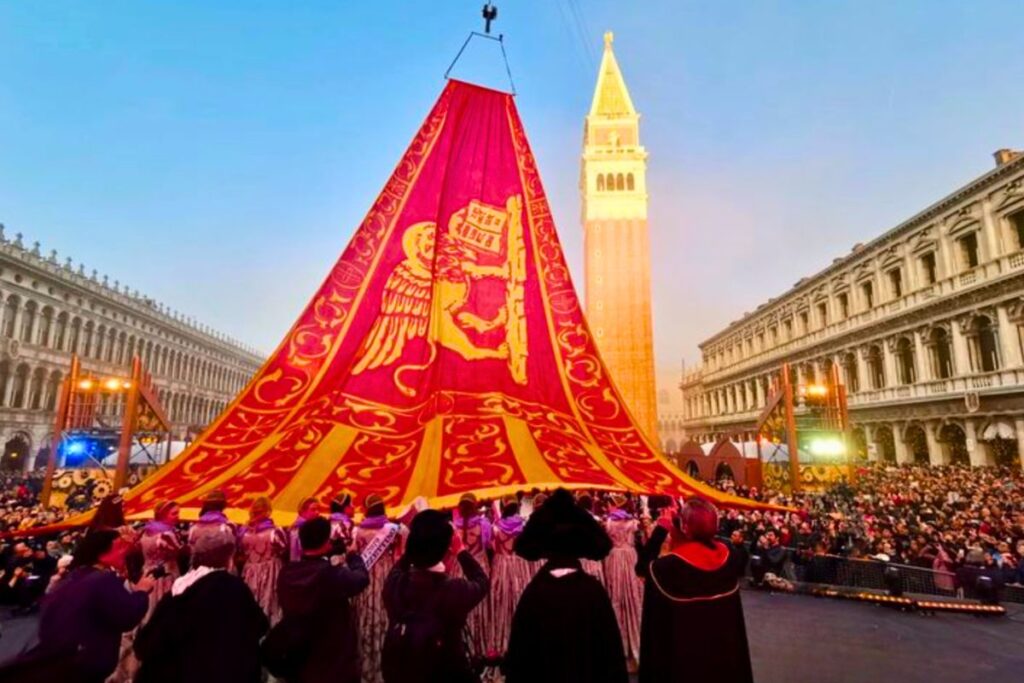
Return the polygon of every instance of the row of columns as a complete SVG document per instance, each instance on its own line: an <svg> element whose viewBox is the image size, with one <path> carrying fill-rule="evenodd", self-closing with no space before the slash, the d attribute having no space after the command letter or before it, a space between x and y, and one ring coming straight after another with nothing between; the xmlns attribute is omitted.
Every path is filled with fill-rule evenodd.
<svg viewBox="0 0 1024 683"><path fill-rule="evenodd" d="M752 411L764 406L767 399L765 387L769 384L769 373L725 386L705 390L696 397L684 398L685 419L690 420ZM976 333L971 332L971 325L977 316L968 319L952 321L948 326L953 375L965 375L982 372L981 346ZM1011 319L1008 305L1002 304L995 307L996 319L992 321L997 338L998 357L996 365L1001 368L1016 368L1024 365L1019 324ZM912 367L905 370L902 379L912 378L917 383L938 380L941 370L938 366L940 357L934 343L925 338L922 328L908 332L913 348ZM845 349L834 353L826 359L839 368L844 382L852 391L855 385L858 391L876 388L875 373L868 360L873 343L853 351L859 380L853 383L845 358L850 351ZM892 386L901 383L901 373L893 344L884 339L881 344L881 378L884 386ZM825 380L822 368L824 358L814 362L796 364L797 383Z"/></svg>
<svg viewBox="0 0 1024 683"><path fill-rule="evenodd" d="M897 464L909 464L915 462L915 455L906 437L909 429L919 426L924 433L929 463L933 465L949 465L952 461L951 445L941 442L938 436L943 423L934 419L921 422L869 423L858 426L863 430L867 443L875 445L874 449L868 448L868 460L873 461L881 461L883 443L879 437L882 428L889 428L892 432L895 460ZM995 457L987 443L981 440L978 433L979 420L968 418L962 421L962 429L964 436L964 445L970 464L976 467L996 465ZM1013 417L1013 423L1017 454L1020 465L1024 470L1024 416Z"/></svg>

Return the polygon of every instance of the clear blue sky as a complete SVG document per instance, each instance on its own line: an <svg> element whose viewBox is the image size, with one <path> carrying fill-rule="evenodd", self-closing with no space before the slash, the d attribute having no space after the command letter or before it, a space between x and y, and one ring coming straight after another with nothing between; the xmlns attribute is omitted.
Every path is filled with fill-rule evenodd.
<svg viewBox="0 0 1024 683"><path fill-rule="evenodd" d="M480 0L353 2L294 0L107 0L103 2L10 0L0 4L0 223L60 252L263 349L272 350L350 237L442 86L442 74L470 28L477 28ZM574 273L582 274L577 179L583 117L589 105L604 29L616 32L616 51L642 118L642 138L649 151L657 359L661 368L696 361L696 344L736 317L991 167L997 147L1024 147L1024 64L1018 28L1024 24L1023 3L922 1L611 2L583 0L501 0L498 30L505 32L521 109Z"/></svg>

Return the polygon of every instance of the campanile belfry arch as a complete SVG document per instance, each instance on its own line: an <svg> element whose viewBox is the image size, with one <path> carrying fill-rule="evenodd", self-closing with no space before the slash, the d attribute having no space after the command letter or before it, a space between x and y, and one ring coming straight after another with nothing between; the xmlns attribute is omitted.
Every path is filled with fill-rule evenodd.
<svg viewBox="0 0 1024 683"><path fill-rule="evenodd" d="M584 236L585 302L586 313L603 359L639 426L653 439L657 436L650 277L650 250L647 220L646 151L639 141L639 114L634 106L613 51L613 34L609 32L604 35L604 49L590 111L586 118L580 182Z"/></svg>

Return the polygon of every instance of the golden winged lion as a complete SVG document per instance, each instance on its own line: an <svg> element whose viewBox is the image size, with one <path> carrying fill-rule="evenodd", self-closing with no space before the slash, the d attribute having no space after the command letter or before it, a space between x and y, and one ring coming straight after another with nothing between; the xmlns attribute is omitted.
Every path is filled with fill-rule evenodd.
<svg viewBox="0 0 1024 683"><path fill-rule="evenodd" d="M523 310L524 250L520 218L521 198L516 196L509 198L504 210L476 202L451 217L448 234L438 237L436 224L430 221L415 223L407 228L401 239L405 257L390 274L383 291L380 313L360 349L352 373L357 374L396 363L401 359L408 342L417 338L425 338L429 347L427 362L402 365L394 370L393 379L398 389L407 396L415 396L415 389L402 381L402 373L427 369L436 359L438 344L445 346L469 361L488 359L506 359L515 382L525 384L526 334ZM465 309L474 281L484 278L498 278L506 282L506 300L491 319L485 319ZM505 260L501 265L483 265L477 262L478 251L473 241L490 246L493 237L506 236ZM478 346L466 332L485 333L504 327L504 339L495 347Z"/></svg>

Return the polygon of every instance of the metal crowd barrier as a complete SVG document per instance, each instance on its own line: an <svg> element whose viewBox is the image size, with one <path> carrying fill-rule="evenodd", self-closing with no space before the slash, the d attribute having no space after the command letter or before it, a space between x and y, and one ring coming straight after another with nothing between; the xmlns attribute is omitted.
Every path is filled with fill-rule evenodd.
<svg viewBox="0 0 1024 683"><path fill-rule="evenodd" d="M818 555L807 557L793 549L787 547L785 560L780 567L766 567L762 559L759 570L772 572L789 581L883 591L890 591L897 586L903 593L947 597L980 598L973 581L959 581L956 573L936 570L910 565L832 555ZM1003 585L999 590L999 599L1005 602L1024 603L1024 585ZM750 548L751 557L760 555L758 548ZM748 568L748 574L753 574L754 566L753 561Z"/></svg>

